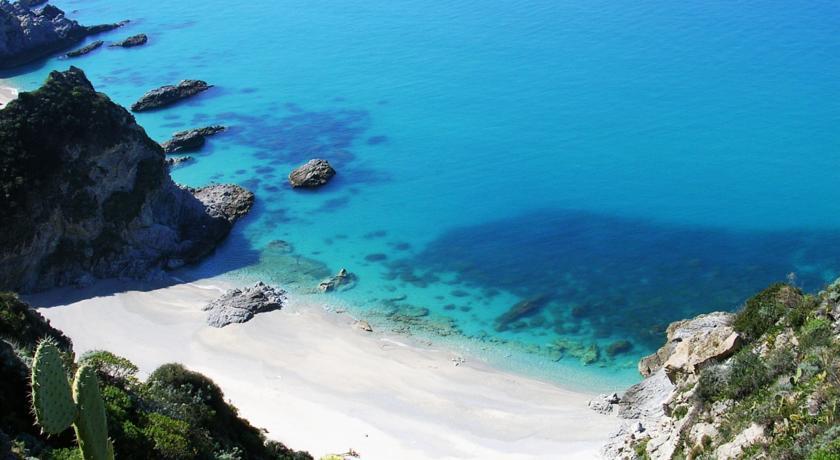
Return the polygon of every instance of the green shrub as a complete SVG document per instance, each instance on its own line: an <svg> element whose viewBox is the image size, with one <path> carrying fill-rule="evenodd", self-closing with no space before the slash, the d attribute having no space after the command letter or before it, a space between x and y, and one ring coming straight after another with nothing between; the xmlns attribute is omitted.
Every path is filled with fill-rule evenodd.
<svg viewBox="0 0 840 460"><path fill-rule="evenodd" d="M769 371L759 356L747 348L738 353L732 360L731 367L729 371L725 391L725 396L731 399L740 399L753 393L770 381L770 376Z"/></svg>
<svg viewBox="0 0 840 460"><path fill-rule="evenodd" d="M820 447L816 450L812 452L808 459L809 460L840 460L840 439L835 439L827 445Z"/></svg>
<svg viewBox="0 0 840 460"><path fill-rule="evenodd" d="M802 300L802 293L798 289L783 283L776 283L748 300L741 311L737 314L734 323L734 328L743 335L746 340L751 341L758 339L772 327L786 314L787 310L799 306Z"/></svg>
<svg viewBox="0 0 840 460"><path fill-rule="evenodd" d="M814 347L827 345L830 341L832 336L832 328L831 324L828 320L821 318L815 318L806 322L800 332L800 345L806 349Z"/></svg>
<svg viewBox="0 0 840 460"><path fill-rule="evenodd" d="M136 376L138 369L136 365L127 359L116 355L111 352L100 350L86 352L80 359L80 363L84 363L93 365L101 377L105 380L136 380Z"/></svg>
<svg viewBox="0 0 840 460"><path fill-rule="evenodd" d="M698 381L696 395L701 401L710 402L718 399L723 395L727 385L728 379L728 371L723 365L713 365L704 368L701 372Z"/></svg>
<svg viewBox="0 0 840 460"><path fill-rule="evenodd" d="M152 413L148 415L148 422L142 433L152 441L154 450L164 458L169 459L187 459L195 457L195 453L191 447L190 439L184 435L190 431L190 425L183 421L174 419L158 413Z"/></svg>

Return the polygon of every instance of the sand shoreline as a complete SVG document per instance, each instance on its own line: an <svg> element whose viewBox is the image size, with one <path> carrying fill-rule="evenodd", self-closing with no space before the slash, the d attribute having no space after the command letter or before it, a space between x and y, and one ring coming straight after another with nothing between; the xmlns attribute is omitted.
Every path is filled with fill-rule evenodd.
<svg viewBox="0 0 840 460"><path fill-rule="evenodd" d="M212 377L245 418L268 431L268 435L298 449L309 450L316 458L328 452L345 452L352 447L364 459L595 459L599 448L618 424L616 419L597 414L585 407L590 395L498 370L470 359L456 367L457 353L432 345L414 344L407 337L385 333L366 333L353 326L354 318L291 298L290 305L280 311L260 315L248 323L217 329L206 326L202 306L226 286L215 279L158 288L108 281L85 290L61 289L27 297L52 323L73 339L77 353L104 348L130 358L145 376L160 364L176 361Z"/></svg>
<svg viewBox="0 0 840 460"><path fill-rule="evenodd" d="M17 98L19 93L18 89L7 85L8 84L0 83L0 109L4 108L9 102Z"/></svg>

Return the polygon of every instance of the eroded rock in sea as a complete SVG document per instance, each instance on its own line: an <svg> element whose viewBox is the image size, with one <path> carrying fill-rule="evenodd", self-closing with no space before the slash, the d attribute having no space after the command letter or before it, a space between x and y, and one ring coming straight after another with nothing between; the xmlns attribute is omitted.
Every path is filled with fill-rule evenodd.
<svg viewBox="0 0 840 460"><path fill-rule="evenodd" d="M318 288L321 292L344 291L349 290L356 286L357 279L356 275L343 268L341 268L337 274L319 283Z"/></svg>
<svg viewBox="0 0 840 460"><path fill-rule="evenodd" d="M228 128L224 126L216 125L173 133L173 137L161 144L165 153L178 153L193 152L199 150L205 145L206 137L211 136L224 131Z"/></svg>
<svg viewBox="0 0 840 460"><path fill-rule="evenodd" d="M499 333L509 329L513 323L523 318L534 315L544 308L550 302L550 296L546 295L538 295L538 296L518 302L514 305L506 312L497 318L495 328Z"/></svg>
<svg viewBox="0 0 840 460"><path fill-rule="evenodd" d="M226 292L220 297L214 300L202 309L208 312L207 323L211 326L220 328L233 323L243 323L251 319L257 314L281 309L286 301L285 291L259 282L251 287L231 289Z"/></svg>
<svg viewBox="0 0 840 460"><path fill-rule="evenodd" d="M163 151L158 144L149 138L130 113L94 89L81 70L71 67L67 72L52 72L43 87L33 92L24 92L0 112L0 156L8 161L0 171L0 187L5 197L0 203L0 290L29 291L70 284L93 277L145 277L151 272L195 262L211 252L229 232L234 222L250 208L254 195L239 187L220 185L196 189L180 188L169 176Z"/></svg>
<svg viewBox="0 0 840 460"><path fill-rule="evenodd" d="M194 158L190 156L184 156L180 157L169 157L165 159L166 163L169 168L175 168L186 164L194 161Z"/></svg>
<svg viewBox="0 0 840 460"><path fill-rule="evenodd" d="M331 178L335 176L336 172L326 160L320 159L313 159L292 171L289 175L289 180L293 188L312 188L319 187L326 184Z"/></svg>
<svg viewBox="0 0 840 460"><path fill-rule="evenodd" d="M0 38L0 69L14 68L28 63L73 46L89 36L114 29L125 23L105 24L90 27L81 25L76 21L66 18L63 10L48 4L38 11L30 10L28 6L33 2L24 3L0 1Z"/></svg>
<svg viewBox="0 0 840 460"><path fill-rule="evenodd" d="M136 102L131 106L131 110L135 112L141 112L166 107L188 98L192 97L213 87L202 80L183 80L177 85L167 85L147 92Z"/></svg>
<svg viewBox="0 0 840 460"><path fill-rule="evenodd" d="M148 41L147 35L143 34L137 34L124 39L120 41L115 42L109 45L111 47L120 47L127 48L139 46L146 44Z"/></svg>
<svg viewBox="0 0 840 460"><path fill-rule="evenodd" d="M76 50L66 53L65 57L72 58L79 57L87 54L97 49L102 46L104 42L101 40L97 40L97 41Z"/></svg>

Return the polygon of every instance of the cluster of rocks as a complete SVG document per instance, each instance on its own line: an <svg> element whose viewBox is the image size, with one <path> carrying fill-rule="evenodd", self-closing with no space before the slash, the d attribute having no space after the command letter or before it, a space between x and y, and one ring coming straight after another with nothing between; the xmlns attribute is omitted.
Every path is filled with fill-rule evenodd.
<svg viewBox="0 0 840 460"><path fill-rule="evenodd" d="M285 291L259 282L251 287L233 289L226 291L223 295L206 305L203 310L208 312L207 322L210 326L220 328L233 323L243 323L250 320L257 314L282 309L286 301Z"/></svg>
<svg viewBox="0 0 840 460"><path fill-rule="evenodd" d="M605 458L630 460L638 458L634 448L640 440L645 439L645 452L652 458L671 458L685 436L690 437L689 444L702 442L702 437L709 434L708 428L698 424L685 433L693 417L673 416L676 408L694 406L691 401L700 371L707 363L727 359L741 347L740 335L733 328L734 315L730 313L716 312L673 323L668 327L666 344L655 353L642 359L639 364L639 370L646 379L631 387L622 395L603 395L589 402L589 407L600 413L615 414L625 421L612 436L601 452ZM733 444L719 447L716 452L717 458L733 458L731 454L736 451L740 452L740 447ZM717 405L712 408L713 416L722 416L726 409L725 405ZM756 440L744 438L742 445Z"/></svg>
<svg viewBox="0 0 840 460"><path fill-rule="evenodd" d="M131 110L135 112L142 112L162 108L176 103L180 101L194 96L211 88L212 86L201 80L183 80L177 85L167 85L147 92L136 102L131 106Z"/></svg>
<svg viewBox="0 0 840 460"><path fill-rule="evenodd" d="M293 188L314 188L322 186L329 182L337 173L327 161L322 159L312 159L305 164L293 170L289 175L289 180Z"/></svg>
<svg viewBox="0 0 840 460"><path fill-rule="evenodd" d="M179 187L170 179L162 149L138 126L130 113L96 91L80 69L72 67L67 72L52 72L43 87L9 104L0 114L0 148L13 149L3 154L27 156L37 168L18 163L0 173L7 199L0 202L0 216L6 224L0 235L0 289L24 292L71 284L92 278L121 277L145 277L155 271L195 262L210 253L229 232L234 222L248 212L254 200L253 193L234 185L214 185L197 189Z"/></svg>
<svg viewBox="0 0 840 460"><path fill-rule="evenodd" d="M177 132L168 140L161 144L166 154L193 152L200 150L206 144L206 137L211 136L224 131L228 128L224 126L216 125Z"/></svg>
<svg viewBox="0 0 840 460"><path fill-rule="evenodd" d="M179 157L169 157L165 159L166 163L169 168L175 168L184 165L193 161L193 157L189 156L183 156Z"/></svg>
<svg viewBox="0 0 840 460"><path fill-rule="evenodd" d="M32 1L11 3L5 0L0 0L0 37L4 37L0 42L0 69L14 68L45 57L58 51L66 49L80 42L89 36L108 31L122 26L125 22L92 26L84 26L73 20L66 18L63 10L48 4L38 11L31 10L32 5L41 3Z"/></svg>

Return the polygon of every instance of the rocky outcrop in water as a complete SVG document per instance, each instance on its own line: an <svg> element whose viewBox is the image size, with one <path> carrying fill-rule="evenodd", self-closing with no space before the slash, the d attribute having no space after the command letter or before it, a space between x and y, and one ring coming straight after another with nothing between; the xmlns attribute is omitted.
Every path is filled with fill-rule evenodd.
<svg viewBox="0 0 840 460"><path fill-rule="evenodd" d="M173 134L172 138L166 141L161 144L165 153L178 153L193 152L201 149L206 144L206 137L211 136L224 131L228 128L224 126L216 125L200 128L177 132Z"/></svg>
<svg viewBox="0 0 840 460"><path fill-rule="evenodd" d="M86 27L73 20L66 18L63 11L53 5L46 5L39 11L31 11L28 6L31 2L23 4L19 2L11 3L5 0L0 0L0 69L12 68L31 62L72 46L80 42L88 36L115 29L124 23L108 24Z"/></svg>
<svg viewBox="0 0 840 460"><path fill-rule="evenodd" d="M141 112L166 107L188 98L192 97L213 87L202 80L183 80L177 86L168 85L150 91L145 94L136 102L131 106L131 110L135 112Z"/></svg>
<svg viewBox="0 0 840 460"><path fill-rule="evenodd" d="M79 57L87 54L97 49L102 46L104 42L101 39L90 44L76 50L67 53L65 57L72 58Z"/></svg>
<svg viewBox="0 0 840 460"><path fill-rule="evenodd" d="M233 323L243 323L250 320L257 314L282 309L286 300L285 291L267 285L259 281L255 286L229 290L202 309L208 312L207 323L211 326L220 328Z"/></svg>
<svg viewBox="0 0 840 460"><path fill-rule="evenodd" d="M129 37L123 40L112 43L109 47L118 47L129 48L143 45L147 43L148 39L147 35L143 34L138 34Z"/></svg>
<svg viewBox="0 0 840 460"><path fill-rule="evenodd" d="M352 289L356 285L357 279L356 275L343 268L341 268L337 274L319 283L318 289L322 292L345 291Z"/></svg>
<svg viewBox="0 0 840 460"><path fill-rule="evenodd" d="M331 178L335 176L336 172L326 160L320 159L313 159L292 171L289 175L289 180L293 188L312 188L319 187L326 184Z"/></svg>
<svg viewBox="0 0 840 460"><path fill-rule="evenodd" d="M196 261L211 252L229 232L234 221L246 213L253 202L253 194L237 186L217 185L196 189L179 188L169 177L162 150L135 121L131 114L94 89L81 70L72 67L67 72L52 72L43 87L31 93L23 93L0 112L0 195L0 228L0 289L30 291L74 283L96 277L143 277L161 268L171 268Z"/></svg>
<svg viewBox="0 0 840 460"><path fill-rule="evenodd" d="M174 168L178 167L183 166L194 161L194 158L190 156L184 156L182 157L170 157L166 158L166 165L170 168Z"/></svg>

